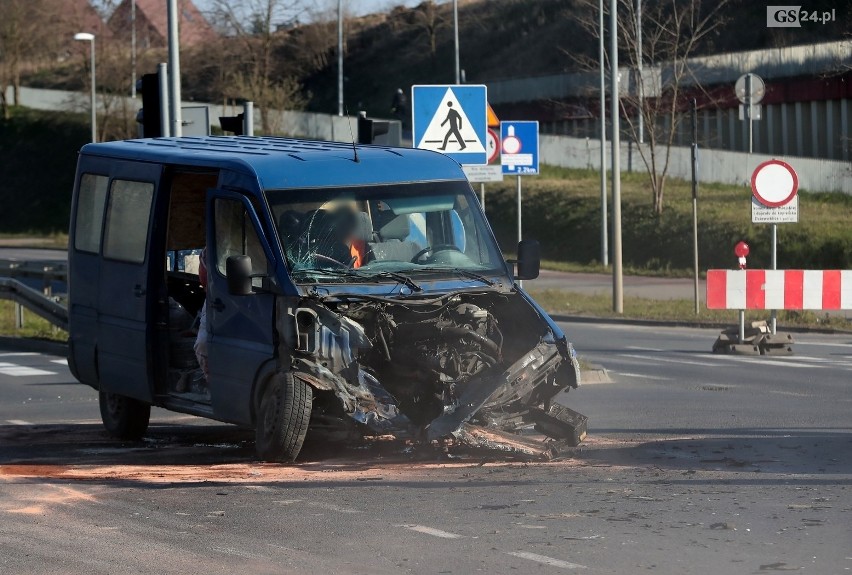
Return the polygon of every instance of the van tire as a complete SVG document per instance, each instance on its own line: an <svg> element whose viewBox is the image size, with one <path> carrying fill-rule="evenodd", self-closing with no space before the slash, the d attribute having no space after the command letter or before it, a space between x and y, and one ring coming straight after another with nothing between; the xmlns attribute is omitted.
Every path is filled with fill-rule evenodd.
<svg viewBox="0 0 852 575"><path fill-rule="evenodd" d="M100 391L99 396L100 412L104 426L110 435L119 439L128 440L139 440L145 433L149 424L151 405L122 395Z"/></svg>
<svg viewBox="0 0 852 575"><path fill-rule="evenodd" d="M301 450L308 428L312 408L313 396L312 388L303 381L294 377L292 373L274 374L263 390L258 403L256 426L256 451L259 458L264 461L277 462L293 462Z"/></svg>

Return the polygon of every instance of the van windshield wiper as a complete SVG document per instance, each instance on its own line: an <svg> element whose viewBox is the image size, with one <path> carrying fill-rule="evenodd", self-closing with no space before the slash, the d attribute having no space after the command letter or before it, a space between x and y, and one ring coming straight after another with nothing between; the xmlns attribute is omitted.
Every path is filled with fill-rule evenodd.
<svg viewBox="0 0 852 575"><path fill-rule="evenodd" d="M366 275L362 277L380 277L393 279L402 284L408 287L413 291L422 291L422 287L418 284L409 276L401 273L390 271L382 271L380 272L370 273L369 276Z"/></svg>
<svg viewBox="0 0 852 575"><path fill-rule="evenodd" d="M358 269L328 268L330 269L305 269L297 270L293 273L308 276L314 276L312 279L316 279L315 276L328 276L346 278L357 279L369 281L378 278L388 278L396 281L408 287L413 291L422 291L421 286L408 276L401 273L390 271L371 272L367 271L359 271Z"/></svg>
<svg viewBox="0 0 852 575"><path fill-rule="evenodd" d="M482 275L460 267L451 267L429 266L427 267L420 267L415 271L427 271L431 272L436 271L443 271L452 272L481 282L492 287L496 282Z"/></svg>
<svg viewBox="0 0 852 575"><path fill-rule="evenodd" d="M316 281L318 276L350 278L363 278L364 276L353 270L340 268L322 268L318 269L314 268L302 268L304 269L293 270L291 275L307 279L312 279Z"/></svg>

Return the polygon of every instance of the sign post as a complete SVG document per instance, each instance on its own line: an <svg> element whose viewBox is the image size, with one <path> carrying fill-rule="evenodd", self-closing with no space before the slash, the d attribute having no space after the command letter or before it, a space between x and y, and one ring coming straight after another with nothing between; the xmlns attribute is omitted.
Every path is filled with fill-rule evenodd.
<svg viewBox="0 0 852 575"><path fill-rule="evenodd" d="M508 122L504 121L500 123L501 131L501 161L503 174L517 175L517 228L518 242L522 241L522 175L537 175L539 171L539 126L537 121L518 121Z"/></svg>
<svg viewBox="0 0 852 575"><path fill-rule="evenodd" d="M748 152L750 155L753 151L753 129L752 122L761 118L759 105L765 94L765 83L760 77L752 73L747 73L739 77L735 84L735 94L742 104L740 107L740 120L744 119L748 121Z"/></svg>
<svg viewBox="0 0 852 575"><path fill-rule="evenodd" d="M780 160L773 159L762 163L754 170L751 180L752 196L752 223L771 223L771 269L777 270L777 223L798 223L798 177L792 166ZM771 310L771 333L776 335L777 319L777 310Z"/></svg>

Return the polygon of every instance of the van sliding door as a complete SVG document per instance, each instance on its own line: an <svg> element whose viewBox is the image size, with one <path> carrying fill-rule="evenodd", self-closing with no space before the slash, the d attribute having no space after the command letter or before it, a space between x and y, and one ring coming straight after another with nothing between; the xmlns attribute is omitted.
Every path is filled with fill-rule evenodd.
<svg viewBox="0 0 852 575"><path fill-rule="evenodd" d="M162 258L155 258L150 254L163 252L150 249L155 229L162 233L163 226L154 225L152 216L158 184L162 173L162 166L131 163L119 163L114 167L108 190L102 247L102 260L99 276L99 307L98 360L101 390L152 403L153 359L153 311L157 282L161 281L165 264Z"/></svg>

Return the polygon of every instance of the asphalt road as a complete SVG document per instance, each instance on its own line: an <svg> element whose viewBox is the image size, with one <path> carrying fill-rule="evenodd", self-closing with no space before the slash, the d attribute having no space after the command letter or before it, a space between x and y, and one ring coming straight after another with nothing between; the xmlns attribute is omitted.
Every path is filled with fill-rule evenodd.
<svg viewBox="0 0 852 575"><path fill-rule="evenodd" d="M255 462L249 432L156 410L153 425L144 442L121 445L106 438L101 430L95 392L73 381L60 357L0 351L0 573L491 573L599 573L730 574L795 572L825 574L850 572L852 561L852 400L848 388L852 374L852 336L800 335L795 357L767 359L711 355L713 330L564 324L584 359L608 367L613 382L584 385L569 394L565 402L590 417L590 435L582 447L560 461L546 463L513 462L474 453L451 459L429 451L409 453L393 442L352 449L309 446L302 462L288 467Z"/></svg>
<svg viewBox="0 0 852 575"><path fill-rule="evenodd" d="M45 248L34 248L0 245L0 260L12 259L23 261L67 261L67 252L64 250Z"/></svg>

